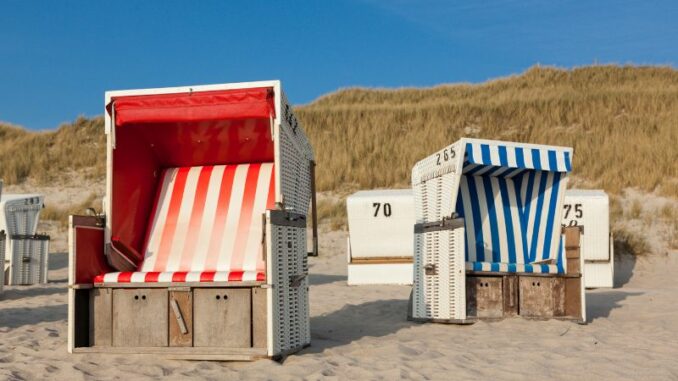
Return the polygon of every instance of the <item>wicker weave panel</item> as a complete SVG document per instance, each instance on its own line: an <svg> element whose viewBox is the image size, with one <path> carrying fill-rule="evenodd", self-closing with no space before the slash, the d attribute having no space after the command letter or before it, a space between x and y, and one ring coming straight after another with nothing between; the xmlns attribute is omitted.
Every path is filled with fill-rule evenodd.
<svg viewBox="0 0 678 381"><path fill-rule="evenodd" d="M12 238L10 242L11 258L11 267L9 284L16 285L29 285L43 283L47 283L47 265L49 246L49 239L23 237L25 238Z"/></svg>
<svg viewBox="0 0 678 381"><path fill-rule="evenodd" d="M464 153L463 146L457 142L416 163L412 171L412 182L415 200L415 216L418 223L440 221L445 217L451 217L454 211L463 162Z"/></svg>
<svg viewBox="0 0 678 381"><path fill-rule="evenodd" d="M414 279L413 302L413 317L421 319L466 319L464 252L464 228L460 227L452 230L439 230L415 234Z"/></svg>
<svg viewBox="0 0 678 381"><path fill-rule="evenodd" d="M308 302L308 280L306 276L296 285L292 284L295 279L307 275L308 269L306 247L306 228L269 224L269 236L270 242L273 274L272 278L273 288L273 355L289 350L299 348L310 343L310 324Z"/></svg>

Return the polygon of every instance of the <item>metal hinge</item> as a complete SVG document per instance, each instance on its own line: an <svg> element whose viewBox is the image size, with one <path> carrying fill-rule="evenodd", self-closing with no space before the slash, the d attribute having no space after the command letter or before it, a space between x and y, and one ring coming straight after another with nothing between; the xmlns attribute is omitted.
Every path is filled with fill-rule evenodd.
<svg viewBox="0 0 678 381"><path fill-rule="evenodd" d="M424 266L425 274L426 275L436 275L438 274L437 270L437 266L434 264L428 264Z"/></svg>
<svg viewBox="0 0 678 381"><path fill-rule="evenodd" d="M300 286L304 279L305 277L306 279L307 274L299 274L301 275L291 276L290 279L290 287L294 287L295 288Z"/></svg>

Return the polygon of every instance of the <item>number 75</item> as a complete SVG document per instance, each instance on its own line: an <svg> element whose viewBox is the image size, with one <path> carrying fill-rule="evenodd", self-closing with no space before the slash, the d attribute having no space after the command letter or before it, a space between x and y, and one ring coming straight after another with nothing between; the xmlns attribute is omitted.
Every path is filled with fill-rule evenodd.
<svg viewBox="0 0 678 381"><path fill-rule="evenodd" d="M574 218L581 218L583 217L583 213L582 204L579 203L574 205L574 214L575 212ZM564 218L568 218L569 215L572 210L572 205L570 204L564 204L565 213Z"/></svg>

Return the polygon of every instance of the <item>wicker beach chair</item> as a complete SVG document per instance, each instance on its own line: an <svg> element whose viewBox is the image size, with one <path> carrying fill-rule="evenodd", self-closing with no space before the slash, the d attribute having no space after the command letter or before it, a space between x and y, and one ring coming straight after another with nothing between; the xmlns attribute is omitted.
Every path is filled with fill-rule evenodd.
<svg viewBox="0 0 678 381"><path fill-rule="evenodd" d="M568 232L569 242L564 241L560 222L567 175L571 170L572 148L472 139L462 139L416 164L412 173L417 222L415 235L414 285L411 316L415 319L464 323L479 318L500 318L513 315L540 318L559 318L585 321L584 294L581 259L577 250L579 238Z"/></svg>
<svg viewBox="0 0 678 381"><path fill-rule="evenodd" d="M6 237L4 244L5 256L4 268L5 272L5 282L9 285L27 285L47 283L48 274L48 260L50 236L38 233L38 226L40 213L44 205L44 196L39 194L6 194L0 195L0 230L5 231Z"/></svg>
<svg viewBox="0 0 678 381"><path fill-rule="evenodd" d="M314 190L313 152L277 81L114 92L106 93L106 132L108 136L108 171L104 215L70 217L69 350L73 352L152 353L176 358L238 360L281 357L310 345L306 239L306 217Z"/></svg>

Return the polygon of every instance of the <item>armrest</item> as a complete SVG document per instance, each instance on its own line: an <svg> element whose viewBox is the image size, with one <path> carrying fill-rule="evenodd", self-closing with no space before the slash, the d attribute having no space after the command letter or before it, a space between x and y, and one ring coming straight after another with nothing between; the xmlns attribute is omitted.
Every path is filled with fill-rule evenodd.
<svg viewBox="0 0 678 381"><path fill-rule="evenodd" d="M106 260L104 252L104 228L100 222L100 220L93 216L70 216L69 225L69 286L88 284L92 284L95 276L112 271Z"/></svg>

